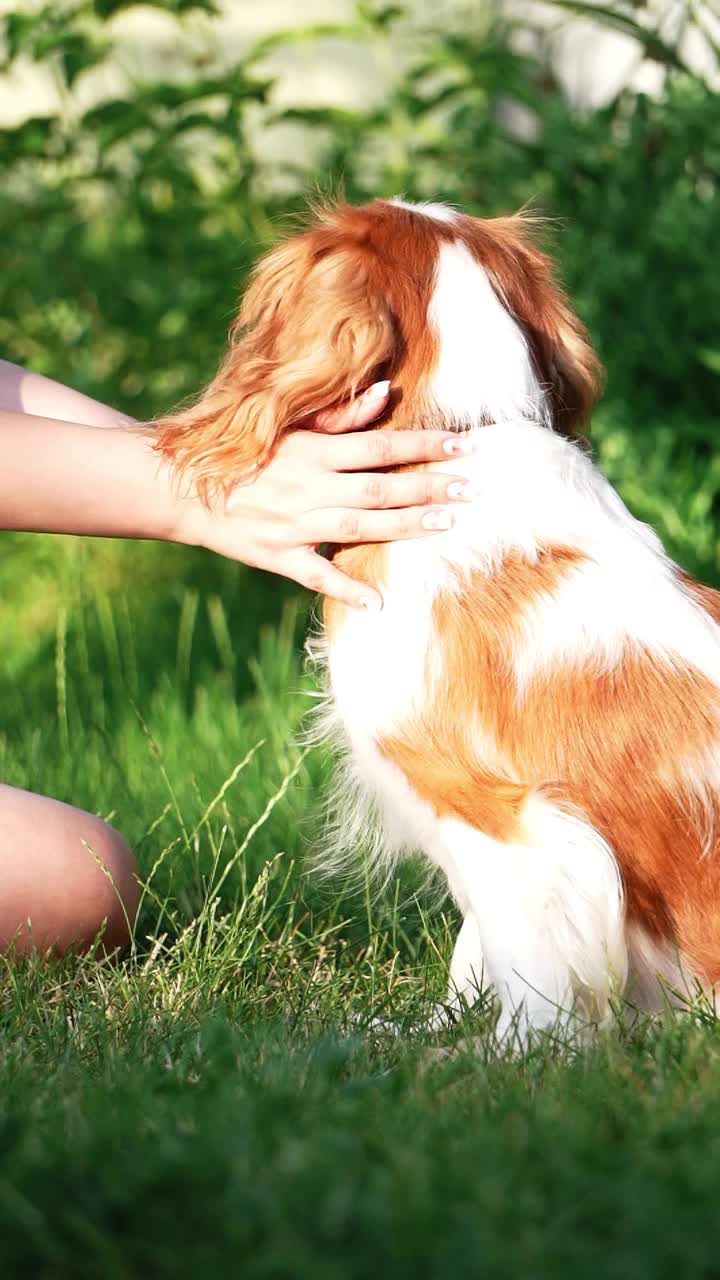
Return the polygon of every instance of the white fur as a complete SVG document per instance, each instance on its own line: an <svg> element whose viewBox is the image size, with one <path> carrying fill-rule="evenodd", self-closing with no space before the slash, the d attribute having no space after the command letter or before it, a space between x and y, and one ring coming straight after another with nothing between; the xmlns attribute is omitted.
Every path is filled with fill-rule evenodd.
<svg viewBox="0 0 720 1280"><path fill-rule="evenodd" d="M429 389L431 403L441 410L447 423L478 423L486 419L503 422L522 415L537 417L545 414L545 398L535 375L524 334L500 301L485 271L465 246L459 243L442 244L439 250L434 290L429 310L429 320L439 339L439 352Z"/></svg>
<svg viewBox="0 0 720 1280"><path fill-rule="evenodd" d="M369 848L370 860L386 879L401 852L424 847L432 811L415 796L399 769L383 758L375 743L381 734L389 734L407 717L420 710L427 694L428 657L431 653L431 604L444 576L443 565L416 557L406 577L402 564L404 552L399 543L386 548L392 584L381 612L354 610L344 625L339 639L330 650L316 638L309 645L311 656L321 667L328 667L332 695L318 717L326 734L333 737L342 757L331 800L335 810L326 856L331 863L338 863L360 843ZM408 621L412 620L412 641L408 635Z"/></svg>
<svg viewBox="0 0 720 1280"><path fill-rule="evenodd" d="M449 206L435 202L422 202L410 203L399 197L395 197L387 202L415 214L428 217L443 222L454 222L458 215L456 210Z"/></svg>
<svg viewBox="0 0 720 1280"><path fill-rule="evenodd" d="M459 245L441 247L430 317L440 340L439 359L431 381L432 405L439 419L472 425L491 416L496 424L475 431L476 452L435 466L471 481L476 500L456 507L455 528L432 538L397 543L387 547L383 611L347 610L326 657L331 691L329 719L344 744L346 808L339 811L335 857L354 858L358 842L369 835L376 865L388 869L403 848L421 849L444 874L465 918L452 966L450 999L470 995L486 972L494 981L502 1001L501 1031L507 1031L516 1016L526 1029L549 1025L579 1001L590 1019L604 1018L613 984L623 985L628 967L620 883L613 853L580 813L575 818L534 797L524 811L525 844L504 845L459 821L440 819L377 748L378 738L401 731L431 698L444 659L433 642L431 610L438 591L451 588L470 568L490 575L511 551L533 563L545 546L574 547L587 558L554 593L529 607L512 659L519 689L536 671L574 660L608 668L633 647L649 652L657 662L691 664L720 686L720 631L682 587L654 532L634 519L582 450L545 427L546 406L523 335L498 300L484 272ZM479 766L510 777L496 744L477 726L468 724ZM682 767L701 819L708 813L705 767L690 760ZM631 938L632 967L642 991L650 989L654 960L646 943Z"/></svg>
<svg viewBox="0 0 720 1280"><path fill-rule="evenodd" d="M627 987L627 998L630 1004L651 1011L658 1011L669 1005L682 1006L690 1002L698 993L698 986L686 961L674 948L668 945L659 945L636 925L631 925L627 931L629 969Z"/></svg>
<svg viewBox="0 0 720 1280"><path fill-rule="evenodd" d="M457 937L450 966L447 996L445 1003L436 1005L428 1024L429 1029L440 1030L455 1022L463 1013L466 1007L474 1005L490 983L486 968L479 925L472 911L467 911Z"/></svg>
<svg viewBox="0 0 720 1280"><path fill-rule="evenodd" d="M456 941L450 966L448 990L448 1004L452 1010L461 1010L463 1001L471 1006L476 1002L488 980L480 928L476 916L469 910L465 916Z"/></svg>
<svg viewBox="0 0 720 1280"><path fill-rule="evenodd" d="M323 868L354 867L357 848L365 848L372 872L383 882L388 879L400 854L425 847L434 818L431 808L418 798L399 769L381 755L376 744L377 736L391 732L410 711L419 709L425 688L425 656L431 648L430 609L425 611L425 634L416 628L417 643L408 653L406 661L400 647L406 635L402 602L415 611L418 601L412 602L398 589L379 614L353 610L331 648L321 634L310 637L306 647L310 658L330 689L314 715L313 737L332 739L339 760L327 802L328 828L322 854ZM369 672L374 671L377 679L369 679Z"/></svg>
<svg viewBox="0 0 720 1280"><path fill-rule="evenodd" d="M522 1037L530 1027L541 1028L566 1019L579 1005L586 1017L594 1021L606 1019L613 984L623 987L627 970L620 877L611 850L590 825L538 799L530 799L525 817L528 838L525 844L502 844L462 822L446 818L437 823L437 837L442 847L441 858L452 861L465 886L480 945L477 956L463 956L463 963L479 974L484 968L500 996L503 1011L497 1033L501 1037L514 1026Z"/></svg>

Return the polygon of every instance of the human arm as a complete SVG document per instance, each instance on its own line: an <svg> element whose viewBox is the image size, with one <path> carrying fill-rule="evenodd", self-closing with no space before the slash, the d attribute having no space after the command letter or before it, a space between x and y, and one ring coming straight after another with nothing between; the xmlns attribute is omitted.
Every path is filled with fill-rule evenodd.
<svg viewBox="0 0 720 1280"><path fill-rule="evenodd" d="M26 369L12 362L0 359L0 411L21 413L98 427L113 427L132 424L133 419L117 410L48 377Z"/></svg>
<svg viewBox="0 0 720 1280"><path fill-rule="evenodd" d="M0 409L0 528L130 538L150 538L205 546L223 555L280 574L353 605L381 603L375 591L347 577L317 553L319 543L342 543L418 536L450 518L442 505L461 478L427 472L387 475L376 468L446 458L466 443L443 432L353 432L377 417L387 398L387 386L308 425L319 429L288 432L265 469L233 492L228 501L206 506L197 495L179 492L171 471L153 449L151 431L137 425L103 426L72 422ZM350 432L332 437L325 432Z"/></svg>

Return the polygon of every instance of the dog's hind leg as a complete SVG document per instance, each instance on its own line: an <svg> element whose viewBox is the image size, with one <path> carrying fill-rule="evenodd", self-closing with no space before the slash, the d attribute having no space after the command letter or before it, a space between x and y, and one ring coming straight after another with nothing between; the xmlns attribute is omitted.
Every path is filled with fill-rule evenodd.
<svg viewBox="0 0 720 1280"><path fill-rule="evenodd" d="M596 831L586 822L541 799L532 798L523 817L523 842L503 843L454 818L440 821L438 834L444 845L444 861L453 863L453 878L460 882L475 925L469 925L457 957L455 985L465 981L473 949L498 994L502 1007L497 1037L516 1036L524 1045L531 1032L568 1021L573 1012L592 1022L606 1019L613 985L623 986L627 967L621 882L612 851Z"/></svg>

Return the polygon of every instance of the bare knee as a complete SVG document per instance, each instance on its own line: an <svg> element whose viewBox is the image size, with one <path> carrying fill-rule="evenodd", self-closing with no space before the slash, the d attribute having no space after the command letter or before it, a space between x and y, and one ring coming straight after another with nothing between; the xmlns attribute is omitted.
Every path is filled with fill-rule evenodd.
<svg viewBox="0 0 720 1280"><path fill-rule="evenodd" d="M86 866L84 889L85 919L76 923L81 927L78 938L70 938L68 942L82 948L91 945L97 937L105 951L125 949L130 943L137 913L140 892L137 877L137 866L135 858L125 838L113 827L99 819L93 819L93 828L87 841L88 853L93 863Z"/></svg>
<svg viewBox="0 0 720 1280"><path fill-rule="evenodd" d="M124 837L100 818L61 802L0 784L0 848L3 858L0 882L0 949L13 945L19 954L32 949L66 951L72 946L86 951L99 937L101 947L108 952L126 947L131 938L139 901L135 859Z"/></svg>

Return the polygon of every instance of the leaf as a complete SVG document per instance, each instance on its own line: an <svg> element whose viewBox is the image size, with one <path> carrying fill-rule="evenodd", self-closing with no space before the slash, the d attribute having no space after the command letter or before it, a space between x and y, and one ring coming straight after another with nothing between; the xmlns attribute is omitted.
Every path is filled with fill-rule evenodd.
<svg viewBox="0 0 720 1280"><path fill-rule="evenodd" d="M354 111L349 108L325 106L321 107L289 107L273 113L267 123L275 123L291 121L319 127L329 128L344 131L350 128L357 128L366 124L366 117L364 113Z"/></svg>
<svg viewBox="0 0 720 1280"><path fill-rule="evenodd" d="M21 52L32 51L37 33L44 28L45 14L42 10L39 14L12 13L6 18L5 23L4 35L7 52L7 62L11 61Z"/></svg>
<svg viewBox="0 0 720 1280"><path fill-rule="evenodd" d="M720 375L720 348L701 348L698 352L698 358L701 364L712 372L716 374Z"/></svg>
<svg viewBox="0 0 720 1280"><path fill-rule="evenodd" d="M228 124L227 117L213 115L208 112L194 111L175 120L172 126L172 132L176 134L198 128L220 133L237 133L236 127Z"/></svg>
<svg viewBox="0 0 720 1280"><path fill-rule="evenodd" d="M692 76L696 74L687 66L673 46L665 42L658 33L643 26L622 12L602 5L597 5L586 0L547 0L552 7L564 9L577 15L592 19L600 25L613 28L636 39L643 48L647 56L662 64Z"/></svg>
<svg viewBox="0 0 720 1280"><path fill-rule="evenodd" d="M364 0L358 0L357 9L358 14L370 28L385 32L396 21L406 16L406 11L402 6L394 4L386 4L375 7Z"/></svg>
<svg viewBox="0 0 720 1280"><path fill-rule="evenodd" d="M213 96L224 95L236 102L246 98L263 102L273 82L269 80L246 76L242 69L238 68L216 77L202 77L195 80L179 82L169 81L159 81L140 89L136 100L146 107L157 106L171 110L184 107L188 103Z"/></svg>
<svg viewBox="0 0 720 1280"><path fill-rule="evenodd" d="M95 132L100 146L105 148L143 128L167 127L168 114L179 113L173 128L192 127L182 123L190 113L187 109L194 103L213 97L226 97L232 109L245 99L264 101L272 81L245 77L240 71L213 78L208 77L185 83L161 81L138 90L133 98L111 100L89 110L82 118L83 124ZM220 130L220 119L208 114L204 118Z"/></svg>
<svg viewBox="0 0 720 1280"><path fill-rule="evenodd" d="M82 119L82 125L93 132L101 149L106 148L139 129L146 126L149 122L148 114L138 103L131 100L111 100L86 112Z"/></svg>
<svg viewBox="0 0 720 1280"><path fill-rule="evenodd" d="M57 126L57 118L49 115L44 117L31 117L15 128L0 131L0 151L6 160L46 155L52 135Z"/></svg>
<svg viewBox="0 0 720 1280"><path fill-rule="evenodd" d="M218 15L222 12L216 0L147 0L145 7L149 7L180 16L193 10L200 10L214 16ZM139 0L93 0L92 8L99 18L109 18L124 9L132 8L137 6Z"/></svg>
<svg viewBox="0 0 720 1280"><path fill-rule="evenodd" d="M265 57L279 48L313 42L320 39L338 38L350 40L355 39L361 40L367 37L367 31L361 23L312 23L302 27L288 28L273 32L255 41L243 59L243 65L247 66Z"/></svg>
<svg viewBox="0 0 720 1280"><path fill-rule="evenodd" d="M109 42L100 40L94 37L90 38L79 32L73 32L63 38L59 46L64 72L68 85L72 85L80 73L98 64L104 60L109 48Z"/></svg>

